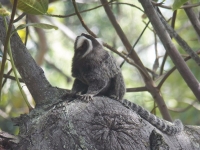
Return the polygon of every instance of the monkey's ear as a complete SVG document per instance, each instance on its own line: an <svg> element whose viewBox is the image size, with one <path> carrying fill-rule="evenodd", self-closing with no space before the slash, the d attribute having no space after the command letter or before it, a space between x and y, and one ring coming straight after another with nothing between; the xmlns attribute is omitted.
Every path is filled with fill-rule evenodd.
<svg viewBox="0 0 200 150"><path fill-rule="evenodd" d="M99 43L99 44L103 46L103 42L102 38L95 38Z"/></svg>

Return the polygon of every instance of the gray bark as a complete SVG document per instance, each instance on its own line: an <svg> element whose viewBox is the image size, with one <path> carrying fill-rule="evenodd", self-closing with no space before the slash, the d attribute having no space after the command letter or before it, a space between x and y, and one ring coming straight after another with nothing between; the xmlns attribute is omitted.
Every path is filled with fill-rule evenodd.
<svg viewBox="0 0 200 150"><path fill-rule="evenodd" d="M199 140L200 142L200 127L192 127L186 126L184 131L174 136L170 136L163 133L157 129L131 110L123 106L120 102L104 97L95 97L93 101L86 103L79 100L75 100L71 102L67 100L64 101L47 109L37 108L27 115L23 115L18 120L20 128L20 135L19 133L20 140L19 145L13 149L24 150L24 149L33 150L77 150L81 149L94 150L148 150L152 149L154 150L163 148L173 150L177 149L188 150L200 150Z"/></svg>

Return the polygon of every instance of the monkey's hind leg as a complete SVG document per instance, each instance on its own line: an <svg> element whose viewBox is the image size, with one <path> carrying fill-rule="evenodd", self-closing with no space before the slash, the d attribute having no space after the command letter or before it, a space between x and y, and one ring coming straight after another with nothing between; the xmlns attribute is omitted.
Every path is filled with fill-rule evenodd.
<svg viewBox="0 0 200 150"><path fill-rule="evenodd" d="M118 100L122 100L124 95L126 91L124 81L121 73L118 73L115 77L111 79L110 87L108 93L108 97Z"/></svg>
<svg viewBox="0 0 200 150"><path fill-rule="evenodd" d="M88 88L88 85L84 84L84 83L77 79L75 79L73 85L71 92L72 97L77 96L75 95L85 94Z"/></svg>
<svg viewBox="0 0 200 150"><path fill-rule="evenodd" d="M109 81L108 81L103 78L97 78L95 79L89 80L89 86L87 91L86 94L80 95L82 100L83 100L87 102L93 99L94 96L98 95L98 94L103 92L107 90L107 88Z"/></svg>

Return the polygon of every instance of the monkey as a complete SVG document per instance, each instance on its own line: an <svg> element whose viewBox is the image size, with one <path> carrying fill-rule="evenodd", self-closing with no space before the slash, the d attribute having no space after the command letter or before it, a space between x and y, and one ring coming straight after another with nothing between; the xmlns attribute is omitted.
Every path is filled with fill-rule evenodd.
<svg viewBox="0 0 200 150"><path fill-rule="evenodd" d="M183 129L183 124L179 119L175 120L173 124L163 120L157 117L146 110L140 106L133 103L123 98L126 91L125 85L121 70L112 55L108 53L98 41L98 40L91 36L83 33L76 38L74 46L74 55L72 61L72 76L75 78L71 92L72 95L80 97L80 99L87 102L92 100L94 96L107 96L120 102L126 107L131 109L140 115L144 119L165 133L171 135L181 132Z"/></svg>
<svg viewBox="0 0 200 150"><path fill-rule="evenodd" d="M99 41L90 35L89 35L82 33L81 35L76 38L74 46L74 55L72 61L72 76L75 78L72 89L71 91L72 95L76 95L80 96L82 100L87 101L88 101L92 100L94 96L102 95L105 96L119 100L122 99L125 93L125 86L121 70L117 64L114 58L109 52L105 50Z"/></svg>

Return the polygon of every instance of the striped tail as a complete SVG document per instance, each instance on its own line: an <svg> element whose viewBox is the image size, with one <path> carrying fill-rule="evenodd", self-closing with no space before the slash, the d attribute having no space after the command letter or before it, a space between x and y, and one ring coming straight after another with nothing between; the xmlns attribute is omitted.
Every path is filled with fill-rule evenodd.
<svg viewBox="0 0 200 150"><path fill-rule="evenodd" d="M172 123L169 122L159 118L156 116L152 114L148 111L146 110L142 107L125 99L124 99L120 101L122 104L136 112L144 119L149 122L149 123L153 125L161 131L169 135L174 135L182 131L184 127L182 123L179 119L177 119Z"/></svg>

